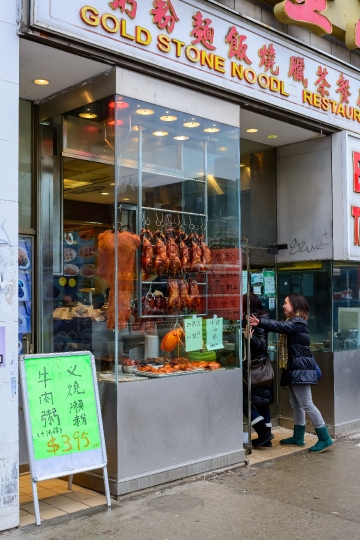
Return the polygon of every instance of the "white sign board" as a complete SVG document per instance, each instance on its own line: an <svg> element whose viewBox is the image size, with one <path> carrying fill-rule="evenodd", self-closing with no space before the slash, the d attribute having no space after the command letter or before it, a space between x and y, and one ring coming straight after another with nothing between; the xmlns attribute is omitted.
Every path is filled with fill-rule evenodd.
<svg viewBox="0 0 360 540"><path fill-rule="evenodd" d="M92 0L88 3L83 0L32 0L31 26L88 44L94 47L161 67L171 72L179 73L275 106L316 119L320 122L360 132L359 79L350 68L325 57L318 56L300 44L288 41L270 31L235 14L196 0L167 0L163 2L148 0Z"/></svg>

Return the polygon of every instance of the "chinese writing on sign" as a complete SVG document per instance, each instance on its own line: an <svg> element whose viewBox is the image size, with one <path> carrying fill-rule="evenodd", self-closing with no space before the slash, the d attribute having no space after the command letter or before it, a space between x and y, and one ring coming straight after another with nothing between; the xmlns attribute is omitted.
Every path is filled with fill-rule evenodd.
<svg viewBox="0 0 360 540"><path fill-rule="evenodd" d="M229 58L235 58L240 61L244 61L251 66L252 62L248 57L247 54L248 45L244 43L247 38L245 35L240 35L235 26L232 26L229 31L225 38L225 42L229 44L229 50L228 54Z"/></svg>
<svg viewBox="0 0 360 540"><path fill-rule="evenodd" d="M184 319L185 339L185 348L187 352L197 351L203 348L202 331L202 317L193 317L190 319Z"/></svg>
<svg viewBox="0 0 360 540"><path fill-rule="evenodd" d="M153 4L154 8L149 12L153 17L153 23L157 25L160 30L166 29L169 34L173 32L176 23L180 20L177 15L171 2L171 0L154 0Z"/></svg>
<svg viewBox="0 0 360 540"><path fill-rule="evenodd" d="M214 317L214 318L206 320L206 346L208 350L214 350L223 348L223 318Z"/></svg>
<svg viewBox="0 0 360 540"><path fill-rule="evenodd" d="M290 59L290 66L288 74L289 77L293 77L293 80L298 82L302 82L304 87L307 88L308 86L308 79L305 78L305 63L304 59L305 58L292 56Z"/></svg>
<svg viewBox="0 0 360 540"><path fill-rule="evenodd" d="M121 13L126 13L131 19L135 19L137 11L137 1L135 0L114 0L111 2L109 2L109 6L114 10L118 9L119 8Z"/></svg>
<svg viewBox="0 0 360 540"><path fill-rule="evenodd" d="M203 19L203 17L200 11L197 11L193 18L193 29L190 34L192 36L195 38L192 42L193 45L200 43L205 47L210 50L214 50L217 48L213 45L214 39L214 29L210 27L212 21L207 18Z"/></svg>
<svg viewBox="0 0 360 540"><path fill-rule="evenodd" d="M77 355L72 356L26 359L25 364L34 452L36 460L100 448L100 438L91 364L89 355Z"/></svg>
<svg viewBox="0 0 360 540"><path fill-rule="evenodd" d="M259 65L261 68L263 65L266 73L270 68L270 72L275 76L279 75L279 66L275 67L276 51L271 43L267 48L265 44L259 51L260 61Z"/></svg>

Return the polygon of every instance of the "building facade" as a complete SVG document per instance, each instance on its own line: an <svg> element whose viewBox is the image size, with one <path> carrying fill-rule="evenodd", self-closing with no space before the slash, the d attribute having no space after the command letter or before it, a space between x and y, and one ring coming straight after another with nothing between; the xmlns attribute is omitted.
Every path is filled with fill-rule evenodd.
<svg viewBox="0 0 360 540"><path fill-rule="evenodd" d="M0 423L0 529L15 527L19 521L17 488L19 471L28 469L27 447L17 373L18 354L91 350L96 362L108 454L111 492L117 495L244 461L242 403L242 296L249 284L272 317L280 317L283 298L291 292L305 294L310 304L311 347L324 375L313 396L335 436L360 427L358 396L360 332L360 184L360 65L357 2L348 0L345 16L342 3L323 0L323 10L308 0L300 7L287 0L165 1L105 0L61 2L26 0L5 9L2 22L2 46L7 58L1 77L4 100L0 149L3 163L0 230L0 377L1 399L8 418ZM218 370L179 377L165 371L161 379L143 360L159 358L164 336L180 327L186 329L186 346L168 352L167 360L216 361ZM272 421L290 427L293 421L286 391L277 387ZM76 478L83 485L102 489L102 478L89 472ZM270 336L270 357L276 357L276 337ZM209 333L220 319L221 333ZM200 325L196 332L187 331L189 324ZM203 336L208 350L201 353ZM45 445L50 434L40 434Z"/></svg>

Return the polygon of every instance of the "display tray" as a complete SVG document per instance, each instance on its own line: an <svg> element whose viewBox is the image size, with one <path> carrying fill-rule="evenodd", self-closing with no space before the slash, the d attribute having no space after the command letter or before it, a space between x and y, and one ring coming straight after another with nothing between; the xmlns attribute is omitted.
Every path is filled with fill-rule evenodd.
<svg viewBox="0 0 360 540"><path fill-rule="evenodd" d="M201 373L213 371L218 371L225 370L225 368L219 368L215 370L204 369L200 368L195 368L194 370L190 371L181 371L170 373L162 373L158 374L151 372L144 372L136 370L133 371L133 374L149 378L161 378L175 376L190 375L196 373Z"/></svg>

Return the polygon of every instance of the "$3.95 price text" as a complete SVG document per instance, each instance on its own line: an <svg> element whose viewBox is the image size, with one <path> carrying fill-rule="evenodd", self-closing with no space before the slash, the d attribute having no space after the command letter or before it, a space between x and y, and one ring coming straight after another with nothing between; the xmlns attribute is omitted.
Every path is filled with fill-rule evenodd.
<svg viewBox="0 0 360 540"><path fill-rule="evenodd" d="M70 452L74 450L80 451L91 447L91 442L88 436L88 433L84 431L81 434L80 431L75 431L71 437L65 434L60 435L56 437L51 437L47 444L48 449L47 452L57 456L57 453L66 453ZM91 448L96 448L100 446L99 444L94 444Z"/></svg>

